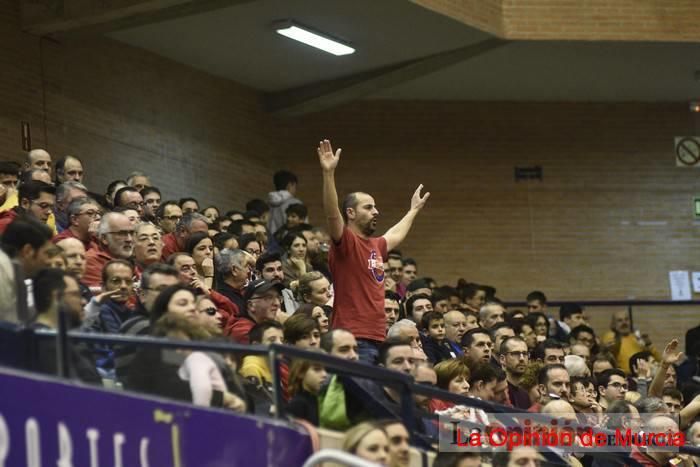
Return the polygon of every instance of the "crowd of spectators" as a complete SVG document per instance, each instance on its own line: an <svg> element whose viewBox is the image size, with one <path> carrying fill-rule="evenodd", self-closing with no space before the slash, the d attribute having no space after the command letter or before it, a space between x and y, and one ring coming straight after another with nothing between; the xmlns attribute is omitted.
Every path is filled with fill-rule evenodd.
<svg viewBox="0 0 700 467"><path fill-rule="evenodd" d="M205 206L185 192L176 200L164 200L148 175L138 172L110 183L104 191L84 185L84 162L74 155L55 160L44 149L29 151L23 164L0 161L0 320L17 321L16 308L25 297L31 314L26 325L35 329L56 329L63 312L71 329L92 333L267 345L280 343L406 374L418 383L476 400L529 412L579 415L598 427L632 426L639 431L661 427L688 431L688 443L695 443L700 407L696 345L698 328L688 331L685 355L676 339L657 349L646 334L633 329L627 310L613 313L609 330L591 329L585 310L572 302L552 311L543 292L530 292L522 309L506 309L493 287L460 279L455 285L439 285L398 249L429 197L421 185L414 191L407 214L381 236L375 236L379 210L371 194L356 191L339 200L334 181L341 154L325 139L317 147L325 219L309 220L306 206L296 196L298 178L290 171L275 172L268 200L254 199L241 206ZM276 408L272 397L273 370L264 356L101 345L73 345L69 353L71 378L267 417L276 409L319 427L346 431L342 448L365 459L392 466L408 466L411 435L400 420L401 393L396 387L336 373L311 359L284 359L280 369L286 407ZM436 414L486 425L491 414L475 406L415 395L416 434L430 440ZM486 459L494 465L540 465L541 452L525 448L488 456L484 453L439 454L435 466L479 465ZM622 465L695 465L695 458L652 449L631 449ZM54 343L41 350L40 369L51 374L56 372ZM561 455L571 465L606 465L583 453ZM26 281L17 281L11 260L19 264Z"/></svg>

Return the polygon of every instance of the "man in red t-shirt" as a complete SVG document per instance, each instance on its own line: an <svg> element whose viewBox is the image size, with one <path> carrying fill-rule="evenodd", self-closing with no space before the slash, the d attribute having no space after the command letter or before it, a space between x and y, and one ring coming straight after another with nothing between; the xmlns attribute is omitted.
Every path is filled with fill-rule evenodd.
<svg viewBox="0 0 700 467"><path fill-rule="evenodd" d="M371 196L361 192L350 193L343 201L342 212L339 208L334 173L339 161L341 150L333 151L330 141L324 139L317 149L323 176L323 203L331 237L333 241L329 255L329 263L334 282L335 296L331 327L348 329L357 338L360 360L374 363L378 354L378 345L385 339L386 321L384 307L384 272L383 263L388 251L397 247L404 240L418 212L422 209L430 194L421 195L422 185L417 188L411 200L411 207L407 214L381 237L373 237L379 213Z"/></svg>

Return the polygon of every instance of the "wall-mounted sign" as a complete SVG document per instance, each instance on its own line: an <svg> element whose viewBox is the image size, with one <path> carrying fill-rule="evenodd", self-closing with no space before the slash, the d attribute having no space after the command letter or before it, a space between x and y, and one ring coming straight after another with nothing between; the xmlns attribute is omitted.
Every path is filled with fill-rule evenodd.
<svg viewBox="0 0 700 467"><path fill-rule="evenodd" d="M687 167L700 168L700 137L693 136L674 137L674 147L676 163L676 166L683 167Z"/></svg>

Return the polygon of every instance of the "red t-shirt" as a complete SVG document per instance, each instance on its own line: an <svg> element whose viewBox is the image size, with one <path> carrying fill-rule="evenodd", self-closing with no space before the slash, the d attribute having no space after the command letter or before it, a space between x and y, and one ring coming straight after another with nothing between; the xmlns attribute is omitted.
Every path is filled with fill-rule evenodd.
<svg viewBox="0 0 700 467"><path fill-rule="evenodd" d="M384 281L383 258L387 256L387 244L383 237L364 239L353 233L349 228L345 227L341 239L337 244L333 241L329 255L329 264L334 283L335 296L332 317L332 328L346 328L358 338L380 341L385 340L386 320L384 309Z"/></svg>

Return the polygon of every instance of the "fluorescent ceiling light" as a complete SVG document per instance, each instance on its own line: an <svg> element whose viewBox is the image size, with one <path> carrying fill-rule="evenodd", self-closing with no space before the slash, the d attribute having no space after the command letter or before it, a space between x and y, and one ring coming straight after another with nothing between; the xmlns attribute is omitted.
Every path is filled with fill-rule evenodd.
<svg viewBox="0 0 700 467"><path fill-rule="evenodd" d="M281 26L276 27L276 32L284 36L324 51L337 56L349 55L354 53L355 49L328 37L312 31L307 28L288 22Z"/></svg>

